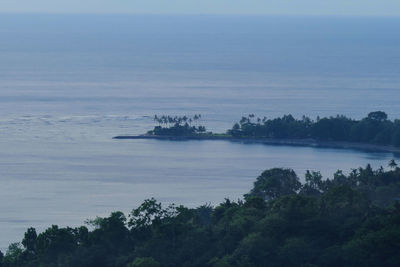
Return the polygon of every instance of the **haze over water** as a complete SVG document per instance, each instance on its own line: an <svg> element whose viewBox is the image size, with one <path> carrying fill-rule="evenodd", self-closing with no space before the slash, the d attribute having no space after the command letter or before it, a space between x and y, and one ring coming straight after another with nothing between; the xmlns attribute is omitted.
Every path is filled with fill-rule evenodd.
<svg viewBox="0 0 400 267"><path fill-rule="evenodd" d="M184 115L202 114L204 124L210 131L223 132L242 116L250 113L271 118L291 113L296 117L307 115L312 117L342 114L355 118L363 118L369 111L384 110L391 119L400 118L400 53L399 18L216 16L23 15L0 15L0 247L2 251L11 242L21 239L23 233L30 225L40 230L53 224L76 226L97 215L102 216L116 210L127 212L147 198L154 197L163 202L197 206L208 202L215 204L227 197L237 199L250 189L254 180L263 170L273 167L291 167L302 177L306 169L319 170L328 178L337 169L347 170L370 163L375 167L385 166L394 155L387 153L369 153L349 150L243 144L220 141L173 142L149 140L111 140L115 135L144 133L153 127L153 114Z"/></svg>

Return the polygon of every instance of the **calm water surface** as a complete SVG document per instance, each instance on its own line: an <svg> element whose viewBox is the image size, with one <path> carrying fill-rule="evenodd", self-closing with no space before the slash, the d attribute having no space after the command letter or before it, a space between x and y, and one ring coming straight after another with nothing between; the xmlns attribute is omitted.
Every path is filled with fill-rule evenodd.
<svg viewBox="0 0 400 267"><path fill-rule="evenodd" d="M400 67L400 19L366 18L341 18L206 16L185 17L157 16L94 16L0 15L0 137L0 247L2 251L11 242L20 240L26 228L32 226L42 230L52 224L76 226L97 215L104 216L115 209L127 212L147 198L154 197L165 203L173 202L193 207L209 202L215 205L226 197L237 199L250 189L254 180L263 170L273 167L291 167L302 177L306 169L319 170L328 178L338 169L346 170L371 163L373 167L386 166L388 161L395 156L389 153L370 153L351 150L245 144L222 141L194 141L176 142L149 140L111 140L114 135L143 133L153 126L151 118L154 114L189 115L201 112L204 124L212 131L224 131L243 115L251 113L271 117L290 113L297 117L304 114L312 117L342 114L362 119L371 110L385 110L392 119L400 117L399 91Z"/></svg>

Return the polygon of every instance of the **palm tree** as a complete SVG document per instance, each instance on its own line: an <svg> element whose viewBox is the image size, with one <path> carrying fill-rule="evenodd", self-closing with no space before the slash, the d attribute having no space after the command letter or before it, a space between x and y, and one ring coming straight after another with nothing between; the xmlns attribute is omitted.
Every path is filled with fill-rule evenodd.
<svg viewBox="0 0 400 267"><path fill-rule="evenodd" d="M159 125L160 127L162 123L162 120L160 116L159 118L156 114L154 117L154 121L158 123Z"/></svg>
<svg viewBox="0 0 400 267"><path fill-rule="evenodd" d="M174 123L174 119L172 117L168 116L168 122L169 124L173 124Z"/></svg>
<svg viewBox="0 0 400 267"><path fill-rule="evenodd" d="M167 125L168 124L168 120L167 116L163 115L162 118L163 124Z"/></svg>
<svg viewBox="0 0 400 267"><path fill-rule="evenodd" d="M389 161L388 165L391 169L395 169L397 166L397 164L394 159L393 159Z"/></svg>

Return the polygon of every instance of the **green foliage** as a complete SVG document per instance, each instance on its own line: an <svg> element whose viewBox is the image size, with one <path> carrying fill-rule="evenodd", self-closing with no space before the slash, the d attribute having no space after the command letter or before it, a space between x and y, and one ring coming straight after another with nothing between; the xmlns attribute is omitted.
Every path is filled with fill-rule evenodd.
<svg viewBox="0 0 400 267"><path fill-rule="evenodd" d="M4 266L19 266L23 261L23 252L24 252L20 244L21 243L14 243L10 244L7 250L6 254L3 258L3 260L2 262Z"/></svg>
<svg viewBox="0 0 400 267"><path fill-rule="evenodd" d="M33 228L29 228L26 233L25 233L23 241L22 239L22 244L27 251L34 251L36 247L37 235L36 230Z"/></svg>
<svg viewBox="0 0 400 267"><path fill-rule="evenodd" d="M137 258L131 263L126 266L128 267L159 267L162 265L151 257L144 257L142 258Z"/></svg>
<svg viewBox="0 0 400 267"><path fill-rule="evenodd" d="M368 165L364 168L355 169L347 175L340 171L336 172L332 179L323 179L319 172L308 171L305 176L305 183L301 185L295 172L289 169L272 169L264 171L257 179L252 190L246 195L244 200L234 201L227 199L216 207L206 204L195 209L172 205L165 207L154 199L146 200L126 217L122 212L115 212L104 218L98 217L87 222L93 228L90 232L85 226L75 228L52 226L38 235L35 229L29 228L25 234L21 244L11 244L5 255L0 254L0 266L115 266L119 267L148 266L285 266L400 266L400 203L394 200L400 198L400 169L391 161L391 170L385 171L381 168L375 171Z"/></svg>
<svg viewBox="0 0 400 267"><path fill-rule="evenodd" d="M375 112L371 112L369 113L367 118L370 120L381 122L387 120L387 116L388 117L386 113L381 111L377 111Z"/></svg>
<svg viewBox="0 0 400 267"><path fill-rule="evenodd" d="M285 115L280 118L270 119L262 118L257 118L252 114L247 117L242 117L239 123L235 123L233 127L226 132L234 137L243 138L266 138L289 139L312 139L324 141L361 142L382 145L392 145L400 148L400 120L391 121L387 119L387 113L380 111L369 113L367 117L361 120L354 120L344 116L340 116L325 118L318 118L315 122L309 118L304 116L300 119L296 119L289 115Z"/></svg>
<svg viewBox="0 0 400 267"><path fill-rule="evenodd" d="M153 130L148 132L148 134L160 136L190 136L202 134L206 133L206 128L201 125L196 125L201 118L201 114L197 114L192 117L182 116L184 117L173 116L175 117L169 116L160 116L154 115L154 121L160 125L155 126Z"/></svg>
<svg viewBox="0 0 400 267"><path fill-rule="evenodd" d="M266 199L272 199L280 197L285 195L296 194L299 189L301 188L301 184L295 172L291 169L287 169L273 168L275 169L266 170L259 176L254 184L254 187L251 191L247 196L255 196Z"/></svg>
<svg viewBox="0 0 400 267"><path fill-rule="evenodd" d="M254 138L297 139L309 139L328 142L332 141L343 142L353 142L400 147L400 120L389 121L386 113L382 111L377 111L368 113L368 116L360 120L355 120L339 114L335 117L318 118L315 121L305 116L300 119L296 119L291 115L285 115L274 119L258 118L253 113L243 118L224 134L215 134L206 131L205 127L198 124L201 118L200 114L192 117L182 116L155 116L153 120L159 124L147 133L151 135L177 137L182 136L186 137L203 136L222 136L238 138Z"/></svg>

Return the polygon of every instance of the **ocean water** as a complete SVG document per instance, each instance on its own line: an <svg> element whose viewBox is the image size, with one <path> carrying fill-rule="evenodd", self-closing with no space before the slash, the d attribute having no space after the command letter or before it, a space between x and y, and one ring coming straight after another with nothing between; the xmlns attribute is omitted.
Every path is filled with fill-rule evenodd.
<svg viewBox="0 0 400 267"><path fill-rule="evenodd" d="M375 153L352 150L246 144L221 141L191 141L179 142L148 140L112 140L115 135L144 133L153 127L152 115L157 114L182 115L202 114L202 123L213 131L224 131L242 116L250 113L271 118L290 113L297 117L304 115L313 117L341 114L361 119L370 111L385 110L391 119L400 118L400 51L399 18L335 17L194 16L62 15L2 15L0 19L0 248L3 252L8 244L22 239L25 229L32 226L40 231L53 224L74 226L81 225L86 219L106 215L115 210L128 212L147 198L154 197L166 204L172 202L193 207L206 203L217 204L226 197L237 199L250 190L254 180L263 170L273 167L291 167L302 177L306 169L320 171L328 178L338 169L345 171L371 163L373 167L386 166L390 159L399 157L390 153Z"/></svg>

